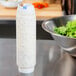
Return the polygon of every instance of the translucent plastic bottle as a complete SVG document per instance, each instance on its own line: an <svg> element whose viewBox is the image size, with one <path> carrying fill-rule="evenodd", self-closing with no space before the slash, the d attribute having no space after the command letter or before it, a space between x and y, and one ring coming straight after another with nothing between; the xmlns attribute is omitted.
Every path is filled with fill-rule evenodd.
<svg viewBox="0 0 76 76"><path fill-rule="evenodd" d="M32 4L25 4L22 6L18 5L17 13L16 18L16 40L17 50L16 55L17 53L16 57L17 55L17 64L18 68L21 73L29 73L33 72L36 64L36 19L35 10Z"/></svg>

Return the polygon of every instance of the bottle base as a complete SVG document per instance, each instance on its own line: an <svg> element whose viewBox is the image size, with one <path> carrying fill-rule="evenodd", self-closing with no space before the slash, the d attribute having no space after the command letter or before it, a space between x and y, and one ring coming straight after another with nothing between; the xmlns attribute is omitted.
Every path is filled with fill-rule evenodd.
<svg viewBox="0 0 76 76"><path fill-rule="evenodd" d="M19 72L22 73L30 73L34 72L34 67L32 68L24 68L26 69L22 68L19 68Z"/></svg>

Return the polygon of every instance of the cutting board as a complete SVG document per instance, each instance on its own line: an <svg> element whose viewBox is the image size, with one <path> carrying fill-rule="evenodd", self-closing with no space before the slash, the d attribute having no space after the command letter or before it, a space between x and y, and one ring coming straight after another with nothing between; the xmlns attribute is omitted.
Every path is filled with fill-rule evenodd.
<svg viewBox="0 0 76 76"><path fill-rule="evenodd" d="M50 4L49 7L41 9L37 9L36 7L35 11L36 9L36 16L37 20L45 20L51 18L58 17L64 15L62 14L61 5L59 4ZM12 9L6 8L0 5L0 19L16 19L16 15L17 7L16 9Z"/></svg>

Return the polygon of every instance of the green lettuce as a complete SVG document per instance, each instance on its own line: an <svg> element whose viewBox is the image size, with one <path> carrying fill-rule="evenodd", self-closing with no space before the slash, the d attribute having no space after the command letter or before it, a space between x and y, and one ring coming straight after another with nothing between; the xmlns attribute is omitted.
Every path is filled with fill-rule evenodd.
<svg viewBox="0 0 76 76"><path fill-rule="evenodd" d="M55 33L65 36L73 38L76 38L76 20L72 20L74 21L68 21L65 26L57 27L54 28Z"/></svg>

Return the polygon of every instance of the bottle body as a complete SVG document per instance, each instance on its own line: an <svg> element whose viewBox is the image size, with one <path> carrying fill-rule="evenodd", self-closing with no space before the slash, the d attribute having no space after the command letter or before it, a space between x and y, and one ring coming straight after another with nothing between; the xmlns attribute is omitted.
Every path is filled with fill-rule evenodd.
<svg viewBox="0 0 76 76"><path fill-rule="evenodd" d="M16 37L17 41L16 39L17 50L16 55L17 53L17 65L19 69L19 71L25 73L29 73L34 71L34 69L36 62L36 19L34 7L31 5L27 4L26 7L27 5L27 9L23 9L23 7L19 6L18 5L16 20Z"/></svg>

